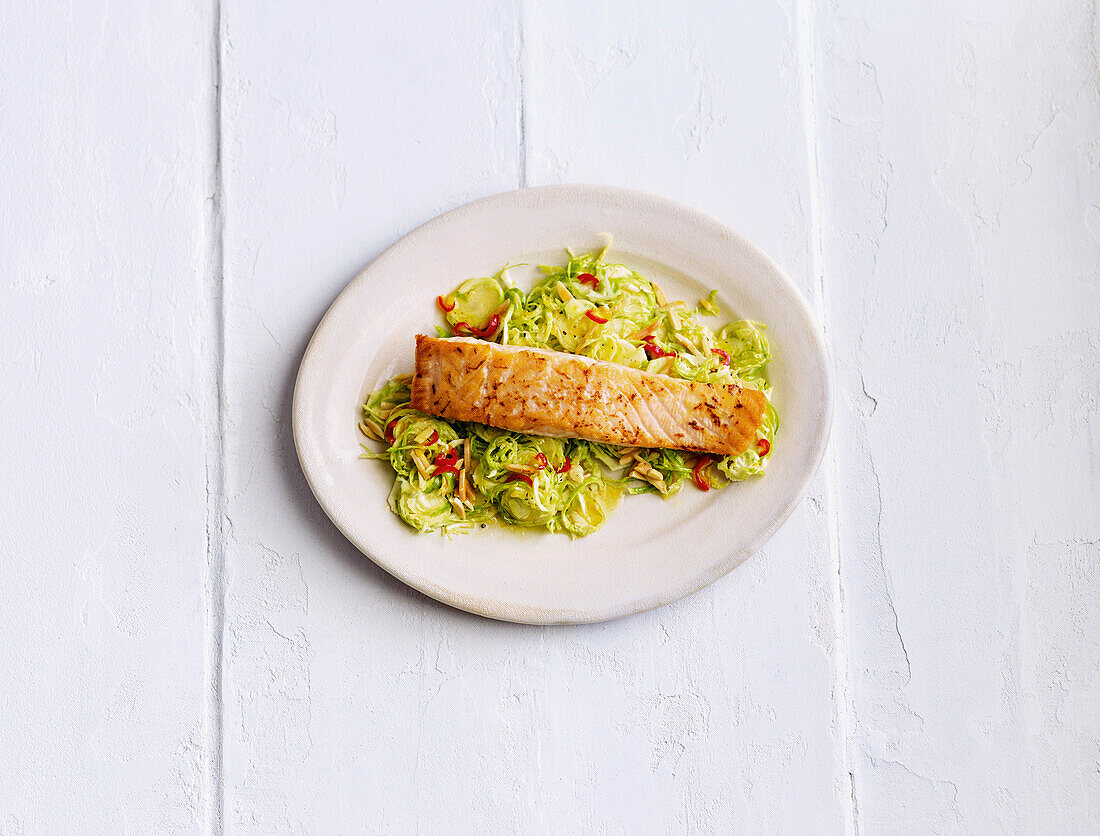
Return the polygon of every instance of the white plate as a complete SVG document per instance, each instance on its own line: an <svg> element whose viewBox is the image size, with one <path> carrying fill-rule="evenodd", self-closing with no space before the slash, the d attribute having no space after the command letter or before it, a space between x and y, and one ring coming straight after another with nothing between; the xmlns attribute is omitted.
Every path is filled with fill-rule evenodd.
<svg viewBox="0 0 1100 836"><path fill-rule="evenodd" d="M447 604L492 618L531 623L593 622L665 605L705 586L735 568L774 533L801 500L822 458L831 419L831 368L823 338L799 292L777 266L748 240L711 218L673 201L628 189L575 185L533 188L496 195L452 210L406 235L359 274L338 297L318 327L304 355L294 392L293 421L297 451L306 477L318 501L339 529L372 560L405 583ZM661 284L668 296L693 302L715 287L725 320L743 317L766 322L774 356L769 369L781 426L766 477L704 494L688 486L668 502L651 495L626 497L601 531L582 539L492 527L453 537L415 533L390 512L385 501L394 477L386 462L359 460L358 408L367 393L388 377L411 371L415 333L432 333L439 320L433 300L468 277L493 274L508 263L563 263L565 246L579 253L601 246L601 232L614 236L610 259L630 265ZM522 270L511 275L523 287Z"/></svg>

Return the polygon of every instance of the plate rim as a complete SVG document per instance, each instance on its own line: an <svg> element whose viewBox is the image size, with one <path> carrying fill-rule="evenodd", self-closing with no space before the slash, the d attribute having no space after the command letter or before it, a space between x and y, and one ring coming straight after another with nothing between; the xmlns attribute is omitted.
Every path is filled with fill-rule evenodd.
<svg viewBox="0 0 1100 836"><path fill-rule="evenodd" d="M292 433L299 464L316 501L341 534L373 563L408 586L448 606L494 620L535 625L597 623L653 610L687 597L721 579L764 546L802 503L824 459L834 421L835 373L832 355L824 331L803 293L776 261L744 234L712 216L678 200L633 188L598 184L570 183L527 187L500 192L470 201L433 217L398 238L362 268L341 289L318 322L304 350L296 373L292 404ZM683 586L609 607L565 610L523 605L454 591L402 571L402 567L371 552L342 524L342 515L329 507L324 491L318 487L302 442L308 410L303 393L311 352L334 321L334 312L351 290L366 281L375 265L385 262L394 249L414 244L418 239L431 235L433 228L496 203L505 205L526 195L537 195L560 202L581 198L618 204L625 200L676 213L708 233L727 237L762 261L795 300L814 347L822 357L824 409L809 457L810 464L802 473L796 488L767 525L753 539L720 557L710 568Z"/></svg>

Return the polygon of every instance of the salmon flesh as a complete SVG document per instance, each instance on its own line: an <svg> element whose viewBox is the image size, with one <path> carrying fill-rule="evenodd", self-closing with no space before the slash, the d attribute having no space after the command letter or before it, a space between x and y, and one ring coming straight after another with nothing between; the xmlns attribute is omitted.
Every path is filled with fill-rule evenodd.
<svg viewBox="0 0 1100 836"><path fill-rule="evenodd" d="M738 455L754 443L768 401L760 391L735 385L707 384L664 376L574 354L517 346L504 346L472 338L439 339L420 335L416 336L415 373L411 389L412 408L447 419L478 422L501 429L538 435L579 438L618 445L680 449L722 455Z"/></svg>

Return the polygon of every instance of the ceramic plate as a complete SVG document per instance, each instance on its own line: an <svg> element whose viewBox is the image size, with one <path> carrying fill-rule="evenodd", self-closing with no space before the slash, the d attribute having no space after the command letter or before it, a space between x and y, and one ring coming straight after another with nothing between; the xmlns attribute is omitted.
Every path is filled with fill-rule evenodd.
<svg viewBox="0 0 1100 836"><path fill-rule="evenodd" d="M593 622L639 612L675 601L725 575L767 541L802 499L823 455L831 417L831 369L822 335L802 297L782 271L750 241L707 215L666 199L626 189L575 185L526 189L497 195L457 208L416 229L383 253L344 289L319 325L305 353L297 379L293 409L294 435L303 471L321 506L344 534L377 564L409 585L447 604L492 618L531 623ZM414 533L385 504L394 476L385 462L359 459L358 408L367 393L392 376L411 371L415 333L433 334L439 319L433 300L470 276L491 275L507 264L563 263L566 246L579 253L601 246L605 232L614 238L609 259L627 264L660 283L668 296L693 303L715 287L725 320L745 317L766 322L773 351L769 372L781 424L766 477L705 493L686 487L668 502L652 495L626 497L601 531L582 539L494 527L452 537ZM522 269L509 274L521 287L531 286Z"/></svg>

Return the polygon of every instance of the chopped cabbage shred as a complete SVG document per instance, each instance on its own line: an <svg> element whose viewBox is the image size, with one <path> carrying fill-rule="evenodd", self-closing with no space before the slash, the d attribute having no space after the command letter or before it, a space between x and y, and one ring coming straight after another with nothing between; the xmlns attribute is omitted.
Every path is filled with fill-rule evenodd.
<svg viewBox="0 0 1100 836"><path fill-rule="evenodd" d="M693 478L699 455L676 450L628 448L576 439L562 439L509 432L474 423L443 420L411 409L408 376L391 380L369 396L362 408L361 432L385 446L379 453L364 445L363 458L387 459L396 477L388 502L392 511L417 531L455 533L494 523L585 536L600 529L623 495L653 493L669 499ZM540 266L542 278L526 293L511 284L506 268L494 276L469 279L439 299L448 328L437 328L441 336L451 336L456 326L485 330L496 315L498 328L486 338L506 344L569 352L661 374L708 383L739 383L771 394L765 371L771 354L763 323L736 320L715 331L699 319L721 315L714 290L693 309L682 301L668 303L658 286L625 265L605 262L605 249L570 257L564 266ZM756 444L740 455L721 458L700 468L702 478L713 488L764 475L778 428L778 414L769 400ZM652 360L644 347L649 336L656 349ZM607 322L602 325L585 315L588 310Z"/></svg>

